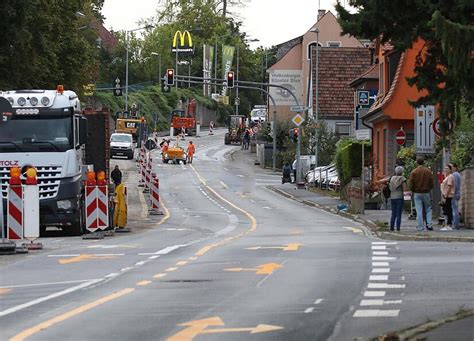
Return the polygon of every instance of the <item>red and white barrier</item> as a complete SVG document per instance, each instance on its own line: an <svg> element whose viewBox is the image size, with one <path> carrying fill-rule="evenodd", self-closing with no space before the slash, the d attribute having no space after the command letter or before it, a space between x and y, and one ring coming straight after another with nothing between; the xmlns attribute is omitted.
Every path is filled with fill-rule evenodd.
<svg viewBox="0 0 474 341"><path fill-rule="evenodd" d="M105 180L99 180L97 184L97 225L99 229L104 230L109 226L109 221L108 198L108 189Z"/></svg>
<svg viewBox="0 0 474 341"><path fill-rule="evenodd" d="M24 221L23 198L23 190L20 178L12 175L10 179L7 195L7 238L13 241L22 240L24 233Z"/></svg>
<svg viewBox="0 0 474 341"><path fill-rule="evenodd" d="M144 176L145 177L144 188L143 193L148 193L150 190L152 179L151 175L152 171L152 159L150 154L148 154L148 158L146 161Z"/></svg>
<svg viewBox="0 0 474 341"><path fill-rule="evenodd" d="M40 215L39 192L39 187L37 181L36 174L36 170L33 168L29 168L26 173L26 180L24 190L24 238L32 240L40 237ZM42 245L36 244L36 248L42 248ZM31 246L34 244L28 244Z"/></svg>
<svg viewBox="0 0 474 341"><path fill-rule="evenodd" d="M85 187L85 191L86 197L85 195L86 217L86 229L90 232L95 232L99 228L97 218L98 218L97 197L97 191L98 191L95 180L93 182L89 180Z"/></svg>
<svg viewBox="0 0 474 341"><path fill-rule="evenodd" d="M157 175L153 174L153 180L151 184L151 192L150 199L151 205L150 214L153 215L163 215L163 213L160 209L159 204L160 200L159 193L159 179L155 176Z"/></svg>

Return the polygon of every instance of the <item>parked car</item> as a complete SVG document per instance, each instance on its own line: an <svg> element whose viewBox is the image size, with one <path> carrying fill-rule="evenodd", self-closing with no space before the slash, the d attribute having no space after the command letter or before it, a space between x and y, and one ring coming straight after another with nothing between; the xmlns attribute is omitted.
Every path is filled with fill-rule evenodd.
<svg viewBox="0 0 474 341"><path fill-rule="evenodd" d="M128 159L132 159L134 155L134 149L133 138L132 134L122 133L113 133L110 138L110 152L111 158L115 156L124 156L128 158Z"/></svg>

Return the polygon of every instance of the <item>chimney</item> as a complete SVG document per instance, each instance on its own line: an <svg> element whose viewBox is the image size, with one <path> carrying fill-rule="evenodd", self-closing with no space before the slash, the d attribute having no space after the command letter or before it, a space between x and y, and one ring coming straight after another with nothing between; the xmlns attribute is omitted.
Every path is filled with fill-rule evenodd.
<svg viewBox="0 0 474 341"><path fill-rule="evenodd" d="M319 21L322 16L325 16L323 15L327 12L323 9L319 9L318 12L317 20Z"/></svg>

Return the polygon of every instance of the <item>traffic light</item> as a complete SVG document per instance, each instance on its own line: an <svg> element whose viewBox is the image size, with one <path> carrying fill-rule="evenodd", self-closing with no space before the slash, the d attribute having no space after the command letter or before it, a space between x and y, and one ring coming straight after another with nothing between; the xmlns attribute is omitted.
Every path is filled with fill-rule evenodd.
<svg viewBox="0 0 474 341"><path fill-rule="evenodd" d="M294 143L297 143L298 141L298 128L293 128L292 131L292 138Z"/></svg>
<svg viewBox="0 0 474 341"><path fill-rule="evenodd" d="M171 87L167 85L167 81L163 79L161 82L161 88L162 92L170 92L171 88Z"/></svg>
<svg viewBox="0 0 474 341"><path fill-rule="evenodd" d="M167 69L166 76L166 85L170 86L174 85L174 69Z"/></svg>
<svg viewBox="0 0 474 341"><path fill-rule="evenodd" d="M229 71L228 73L227 71L227 87L230 88L234 88L234 73L233 71Z"/></svg>

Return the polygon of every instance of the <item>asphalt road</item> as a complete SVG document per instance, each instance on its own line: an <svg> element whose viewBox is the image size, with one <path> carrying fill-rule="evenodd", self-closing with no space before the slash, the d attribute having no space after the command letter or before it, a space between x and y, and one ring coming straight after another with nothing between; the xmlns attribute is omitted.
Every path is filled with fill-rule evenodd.
<svg viewBox="0 0 474 341"><path fill-rule="evenodd" d="M252 155L236 146L224 146L222 130L215 135L192 139L198 148L193 165L162 164L155 152L153 166L160 180L160 192L165 216L149 216L145 196L139 187L135 161L114 160L124 172L124 180L129 189L129 219L133 232L99 240L84 240L78 237L60 237L43 238L44 250L26 255L4 256L0 259L0 339L24 340L340 340L369 339L392 330L398 330L456 314L460 308L473 309L474 301L473 250L470 244L440 243L388 242L371 237L359 223L291 201L268 190L266 186L280 182L280 178L269 172L254 167ZM448 332L453 340L473 340L473 324L464 322L454 331Z"/></svg>

